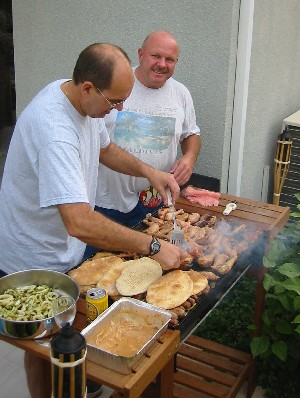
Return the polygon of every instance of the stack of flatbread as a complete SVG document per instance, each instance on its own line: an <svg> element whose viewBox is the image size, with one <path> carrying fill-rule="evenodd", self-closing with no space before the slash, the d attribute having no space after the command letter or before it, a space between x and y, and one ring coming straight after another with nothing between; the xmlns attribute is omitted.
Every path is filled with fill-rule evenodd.
<svg viewBox="0 0 300 398"><path fill-rule="evenodd" d="M125 296L132 296L146 292L149 285L157 279L162 276L162 268L158 262L148 257L143 257L139 259L126 261L119 257L114 255L102 256L100 255L84 262L77 268L68 273L76 282L79 285L81 293L85 292L91 288L96 287L100 287L106 290L107 294L112 297Z"/></svg>
<svg viewBox="0 0 300 398"><path fill-rule="evenodd" d="M155 281L162 276L162 269L159 263L152 259L147 257L142 257L141 259L128 261L129 265L124 269L119 277L116 282L116 286L119 293L123 296L133 296L142 293L146 292L149 286Z"/></svg>
<svg viewBox="0 0 300 398"><path fill-rule="evenodd" d="M160 278L150 285L147 291L146 300L149 303L165 309L168 309L176 307L180 305L188 299L192 295L193 287L193 283L187 272L180 270L175 270L164 275Z"/></svg>
<svg viewBox="0 0 300 398"><path fill-rule="evenodd" d="M202 291L208 287L208 279L200 272L192 270L188 270L190 271L186 271L186 272L189 276L191 279L193 283L193 288L191 296L192 295L197 295L202 292Z"/></svg>
<svg viewBox="0 0 300 398"><path fill-rule="evenodd" d="M164 275L151 284L147 290L146 301L149 303L165 309L172 309L181 305L192 295L196 295L203 291L208 285L208 280L199 272L191 270L190 271L174 270Z"/></svg>
<svg viewBox="0 0 300 398"><path fill-rule="evenodd" d="M117 299L121 296L136 296L140 294L146 295L146 302L165 309L173 309L180 306L193 296L199 294L209 286L207 276L202 272L191 270L187 271L179 270L174 270L162 275L162 268L158 262L148 257L144 257L134 260L123 261L124 259L111 253L100 253L91 259L85 261L77 268L68 273L78 284L82 293L94 287L100 287L104 289L111 298Z"/></svg>
<svg viewBox="0 0 300 398"><path fill-rule="evenodd" d="M102 276L112 268L119 267L126 263L122 258L112 255L110 256L94 258L85 261L77 268L69 271L68 275L78 284L80 288L80 293L85 292L91 288L96 287L98 282Z"/></svg>

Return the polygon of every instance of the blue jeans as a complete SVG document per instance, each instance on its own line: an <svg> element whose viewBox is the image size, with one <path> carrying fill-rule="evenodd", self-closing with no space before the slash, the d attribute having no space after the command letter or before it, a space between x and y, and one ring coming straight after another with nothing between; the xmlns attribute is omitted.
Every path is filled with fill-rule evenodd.
<svg viewBox="0 0 300 398"><path fill-rule="evenodd" d="M163 203L155 208L147 208L139 201L135 208L128 213L124 213L117 210L103 208L101 207L95 206L95 210L101 213L110 219L128 227L133 227L139 224L145 217L149 213L153 213L162 207ZM100 250L92 246L87 245L82 261L90 257Z"/></svg>

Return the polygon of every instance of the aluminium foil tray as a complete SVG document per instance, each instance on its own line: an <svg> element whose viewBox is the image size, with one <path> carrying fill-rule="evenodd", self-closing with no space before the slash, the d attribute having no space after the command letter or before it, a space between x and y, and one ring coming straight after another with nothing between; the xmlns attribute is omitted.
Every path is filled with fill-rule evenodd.
<svg viewBox="0 0 300 398"><path fill-rule="evenodd" d="M138 300L130 298L121 298L113 304L80 333L85 337L87 345L87 358L91 361L113 370L122 374L130 374L135 366L137 366L143 358L144 354L148 351L167 328L172 314L168 311ZM101 349L94 344L95 337L95 333L99 334L104 329L109 325L111 321L117 317L121 310L129 311L142 318L147 319L147 323L156 328L156 331L151 338L136 354L131 357L123 357Z"/></svg>

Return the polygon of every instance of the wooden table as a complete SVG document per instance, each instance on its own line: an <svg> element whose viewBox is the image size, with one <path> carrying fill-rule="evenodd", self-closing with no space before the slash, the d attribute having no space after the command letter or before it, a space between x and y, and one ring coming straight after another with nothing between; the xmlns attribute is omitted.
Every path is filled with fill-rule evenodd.
<svg viewBox="0 0 300 398"><path fill-rule="evenodd" d="M152 397L161 398L173 398L174 364L174 356L179 346L180 340L180 331L175 331L167 330L160 340L145 354L142 360L136 368L128 375L124 375L87 360L87 377L96 382L107 386L121 393L126 398L139 398L143 393L143 398L148 398ZM50 361L50 348L49 346L50 338L46 338L41 340L26 340L10 338L0 334L1 339L17 347L30 352L40 357L46 361L47 365ZM86 313L85 300L79 298L77 305L77 313L73 325L76 329L80 331L87 325L86 320ZM156 379L156 384L152 382Z"/></svg>

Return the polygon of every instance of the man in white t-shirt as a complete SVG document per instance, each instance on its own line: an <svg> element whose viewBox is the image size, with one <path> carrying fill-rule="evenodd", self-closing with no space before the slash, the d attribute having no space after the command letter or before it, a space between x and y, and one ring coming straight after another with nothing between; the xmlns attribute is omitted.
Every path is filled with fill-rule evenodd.
<svg viewBox="0 0 300 398"><path fill-rule="evenodd" d="M200 150L201 144L193 103L189 90L181 83L172 78L179 55L179 50L177 42L173 35L165 31L156 31L147 36L138 52L139 60L139 65L133 69L135 79L133 89L130 95L123 104L123 110L119 113L116 109L104 118L109 135L114 142L125 150L149 165L159 169L173 174L178 184L182 185L188 181L191 175ZM129 226L133 226L140 222L147 213L155 211L162 203L160 195L149 185L148 180L117 173L100 164L96 200L96 210L119 222ZM177 159L177 152L179 143L182 151L182 156Z"/></svg>
<svg viewBox="0 0 300 398"><path fill-rule="evenodd" d="M156 241L146 234L129 229L110 220L94 210L99 158L101 162L119 172L147 178L160 192L166 201L165 188L169 186L175 200L179 193L179 187L173 176L150 167L129 154L110 141L102 118L114 108L121 110L124 102L130 94L133 84L133 74L128 57L124 51L118 47L107 43L95 43L81 52L74 69L72 80L61 80L53 82L40 91L18 118L7 156L0 193L0 249L1 255L0 276L22 270L42 268L65 272L79 264L87 243L102 249L133 252L152 256L166 269L177 268L186 254L176 246L164 241ZM32 398L45 398L50 397L49 373L37 358L26 352L25 363L29 387Z"/></svg>

